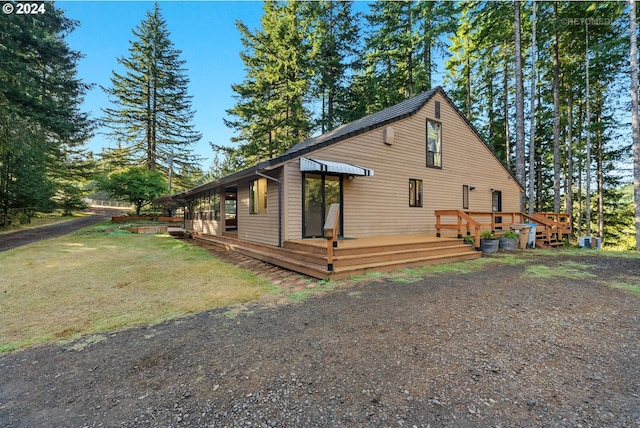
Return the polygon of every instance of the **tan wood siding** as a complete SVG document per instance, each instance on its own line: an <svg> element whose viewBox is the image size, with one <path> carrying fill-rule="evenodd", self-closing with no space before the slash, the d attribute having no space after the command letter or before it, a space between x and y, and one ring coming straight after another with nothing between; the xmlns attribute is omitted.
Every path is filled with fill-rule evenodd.
<svg viewBox="0 0 640 428"><path fill-rule="evenodd" d="M434 209L462 209L462 186L466 184L476 188L470 194L470 211L491 211L491 189L502 191L502 211L519 211L519 187L490 151L465 122L440 94L436 94L422 109L413 116L393 123L395 137L392 145L384 144L383 127L316 151L307 156L314 158L352 163L374 170L374 177L357 177L353 180L344 180L344 235L352 237L433 232L435 223ZM442 169L426 168L426 118L435 120L442 124ZM408 207L409 178L423 180L423 207ZM300 198L301 192L287 188L288 220L293 220L297 208L301 219L302 201L295 203L293 198ZM435 101L441 101L441 118L436 120L433 113Z"/></svg>
<svg viewBox="0 0 640 428"><path fill-rule="evenodd" d="M286 164L284 168L285 172L285 182L284 189L286 197L284 203L285 209L284 240L301 239L302 237L302 174L300 171L300 165L299 158Z"/></svg>
<svg viewBox="0 0 640 428"><path fill-rule="evenodd" d="M237 192L237 212L238 238L249 241L272 245L278 245L278 187L277 183L271 180L267 180L267 214L249 214L249 192L250 180L244 180L238 183Z"/></svg>
<svg viewBox="0 0 640 428"><path fill-rule="evenodd" d="M412 117L391 123L393 140L385 144L385 126L309 153L305 157L351 163L375 170L372 177L357 176L354 180L344 180L344 204L342 208L344 235L350 237L426 233L435 233L435 210L463 209L463 184L475 189L469 192L469 211L492 211L492 190L502 191L502 211L519 211L520 187L465 121L441 94L436 93L432 99ZM249 178L237 182L237 207L238 239L276 246L279 241L278 183L267 179L267 214L249 214ZM285 163L282 167L266 173L281 180L283 194L282 227L282 241L302 238L302 175L298 158ZM440 122L442 133L442 169L426 167L426 118ZM187 228L209 234L221 234L222 222L195 220L185 222ZM409 179L423 180L423 207L409 207ZM436 100L441 104L440 118L435 120L434 107Z"/></svg>

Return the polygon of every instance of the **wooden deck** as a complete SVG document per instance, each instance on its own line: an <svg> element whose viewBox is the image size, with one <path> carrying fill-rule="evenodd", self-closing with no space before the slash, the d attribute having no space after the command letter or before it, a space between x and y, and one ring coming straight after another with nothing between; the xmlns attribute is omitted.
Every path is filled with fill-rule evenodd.
<svg viewBox="0 0 640 428"><path fill-rule="evenodd" d="M458 238L439 238L431 234L384 236L350 239L339 239L333 251L331 269L328 267L327 239L306 239L285 241L282 248L239 240L232 235L216 236L194 233L194 238L204 240L226 250L238 252L284 268L322 279L336 279L373 272L381 272L403 268L474 259L481 257L481 253Z"/></svg>
<svg viewBox="0 0 640 428"><path fill-rule="evenodd" d="M496 235L510 230L512 225L530 222L536 224L536 246L547 247L563 244L563 238L571 233L570 222L566 215L550 213L538 213L531 215L513 212L487 213L452 210L436 210L436 234L420 234L366 237L352 239L337 239L338 204L332 204L324 228L325 238L284 241L282 248L238 239L236 232L225 232L222 237L193 232L193 238L204 240L226 250L233 251L297 272L320 279L336 279L373 272L387 271L404 268L482 258L482 253L475 250L474 245L464 244L463 235L472 237L476 248L479 247L481 231L490 231Z"/></svg>

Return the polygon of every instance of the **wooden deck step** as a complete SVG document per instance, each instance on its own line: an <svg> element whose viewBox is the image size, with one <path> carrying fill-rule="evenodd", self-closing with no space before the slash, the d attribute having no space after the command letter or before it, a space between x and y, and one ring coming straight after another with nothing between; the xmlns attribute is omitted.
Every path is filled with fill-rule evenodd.
<svg viewBox="0 0 640 428"><path fill-rule="evenodd" d="M390 252L416 249L439 248L461 245L462 240L457 238L441 238L437 239L393 242L385 242L383 236L379 239L360 244L360 239L358 245L354 246L350 241L345 241L339 240L335 252L344 256L351 255L368 254L372 252ZM326 240L306 240L284 241L284 248L326 255Z"/></svg>
<svg viewBox="0 0 640 428"><path fill-rule="evenodd" d="M401 249L402 247L395 249L390 249L386 247L376 248L370 248L367 252L357 253L349 252L345 255L339 248L334 251L334 267L344 267L352 265L375 264L391 263L398 261L424 259L426 260L432 257L440 257L451 254L455 254L473 251L470 246L457 242L456 245L447 245L440 247L415 248Z"/></svg>
<svg viewBox="0 0 640 428"><path fill-rule="evenodd" d="M555 240L550 241L543 239L536 239L536 247L543 248L548 248L560 246L564 245L564 242Z"/></svg>
<svg viewBox="0 0 640 428"><path fill-rule="evenodd" d="M169 226L167 228L167 232L168 232L170 236L177 237L184 237L185 233L185 229L183 227Z"/></svg>
<svg viewBox="0 0 640 428"><path fill-rule="evenodd" d="M482 253L475 251L465 251L463 252L455 253L444 256L433 256L425 258L408 259L391 261L384 263L353 265L342 268L336 267L331 276L332 279L338 279L356 275L364 275L373 272L386 272L399 269L418 267L437 264L451 263L461 261L478 259L482 257Z"/></svg>
<svg viewBox="0 0 640 428"><path fill-rule="evenodd" d="M243 243L233 242L225 242L226 240L203 236L195 236L195 238L203 241L222 249L235 252L278 266L316 278L325 279L329 277L330 273L327 269L326 263L326 259L311 259L307 258L303 259L290 254L285 250L274 247L262 246L259 244L243 245Z"/></svg>
<svg viewBox="0 0 640 428"><path fill-rule="evenodd" d="M366 245L362 247L336 248L334 256L333 271L327 270L327 261L326 248L318 245L298 243L294 245L286 245L282 248L262 244L243 241L233 237L219 237L195 233L194 238L205 241L219 248L237 252L269 263L313 277L323 279L337 279L376 271L381 272L410 267L475 259L482 256L481 252L474 251L471 246L462 244L460 239L442 239L442 246L438 246L439 240L425 243L421 246L411 242L403 248L403 244L385 244L377 246Z"/></svg>

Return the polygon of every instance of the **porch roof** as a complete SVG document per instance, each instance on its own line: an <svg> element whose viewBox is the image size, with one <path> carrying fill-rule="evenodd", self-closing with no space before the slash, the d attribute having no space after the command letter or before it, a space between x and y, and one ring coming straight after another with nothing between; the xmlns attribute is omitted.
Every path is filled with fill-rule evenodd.
<svg viewBox="0 0 640 428"><path fill-rule="evenodd" d="M329 172L341 174L363 176L374 176L374 171L370 169L356 165L348 163L306 158L300 158L300 171L307 172L317 171L320 172Z"/></svg>

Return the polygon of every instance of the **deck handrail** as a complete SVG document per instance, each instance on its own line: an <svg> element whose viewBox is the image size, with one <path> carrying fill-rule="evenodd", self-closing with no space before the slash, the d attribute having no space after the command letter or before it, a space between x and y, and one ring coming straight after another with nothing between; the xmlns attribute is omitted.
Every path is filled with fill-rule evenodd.
<svg viewBox="0 0 640 428"><path fill-rule="evenodd" d="M548 217L549 213L533 213L532 215L524 214L525 218L529 219L529 220L545 226L546 236L546 240L550 242L554 241L552 236L555 232L557 241L561 241L563 235L570 234L572 229L566 225L566 223L553 220Z"/></svg>
<svg viewBox="0 0 640 428"><path fill-rule="evenodd" d="M475 242L479 242L480 230L490 230L493 234L498 229L508 228L513 225L527 221L540 225L538 233L546 235L544 240L548 242L561 242L562 235L571 234L570 222L557 221L552 218L560 219L566 216L565 214L553 213L538 213L530 214L519 212L481 212L457 210L453 210L435 210L436 222L436 236L440 238L442 229L455 230L458 232L458 237L462 239L462 231L465 227L467 231L467 236L471 235L471 229L473 229ZM440 218L444 216L456 217L457 221L454 223L443 223ZM478 217L484 217L486 220L478 220ZM558 235L555 239L553 234ZM500 222L495 222L497 218Z"/></svg>
<svg viewBox="0 0 640 428"><path fill-rule="evenodd" d="M337 245L338 232L337 231L339 216L339 204L331 204L325 221L324 230L323 228L324 236L327 241L327 270L331 272L333 269L333 250Z"/></svg>
<svg viewBox="0 0 640 428"><path fill-rule="evenodd" d="M561 232L562 235L568 235L572 233L571 220L569 214L564 213L542 212L536 212L532 215L537 219L541 219L543 218L554 223L558 228Z"/></svg>
<svg viewBox="0 0 640 428"><path fill-rule="evenodd" d="M463 220L465 223L467 236L471 236L471 229L473 229L474 245L479 247L480 243L480 224L468 214L460 210L435 210L436 220L436 233L437 237L441 237L441 229L452 229L458 231L458 237L462 239ZM457 224L445 224L441 223L441 216L457 216Z"/></svg>
<svg viewBox="0 0 640 428"><path fill-rule="evenodd" d="M480 223L480 228L485 227L490 229L492 233L495 233L498 228L507 227L513 224L518 224L523 222L522 212L482 212L468 211L466 212L470 217L477 216L485 216L490 217L490 222L486 223ZM496 221L497 216L501 218L501 220L498 224ZM510 221L505 221L505 217L510 217Z"/></svg>

